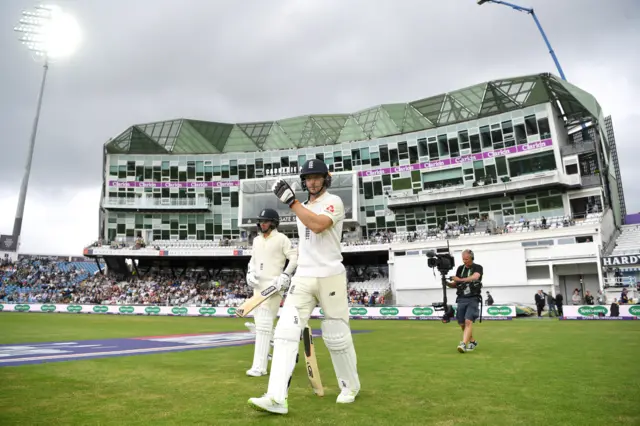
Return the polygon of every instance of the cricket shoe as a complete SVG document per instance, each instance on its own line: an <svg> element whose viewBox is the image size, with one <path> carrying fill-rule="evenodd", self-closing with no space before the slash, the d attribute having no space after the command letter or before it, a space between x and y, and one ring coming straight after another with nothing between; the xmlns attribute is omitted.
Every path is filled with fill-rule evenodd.
<svg viewBox="0 0 640 426"><path fill-rule="evenodd" d="M472 341L468 344L467 349L468 352L472 351L478 346L478 342L475 340L473 341Z"/></svg>
<svg viewBox="0 0 640 426"><path fill-rule="evenodd" d="M465 346L464 342L460 342L460 343L457 347L458 352L463 353L465 353L467 351L466 344Z"/></svg>
<svg viewBox="0 0 640 426"><path fill-rule="evenodd" d="M267 375L267 372L254 368L252 368L246 372L247 376L257 377L261 377L262 376Z"/></svg>
<svg viewBox="0 0 640 426"><path fill-rule="evenodd" d="M247 403L253 408L259 411L264 411L276 414L288 414L288 401L286 398L283 404L277 402L269 395L265 394L265 395L259 398L250 398Z"/></svg>
<svg viewBox="0 0 640 426"><path fill-rule="evenodd" d="M336 403L345 404L352 403L356 400L355 399L359 392L359 390L351 390L347 388L343 388L341 392L338 396L336 402Z"/></svg>

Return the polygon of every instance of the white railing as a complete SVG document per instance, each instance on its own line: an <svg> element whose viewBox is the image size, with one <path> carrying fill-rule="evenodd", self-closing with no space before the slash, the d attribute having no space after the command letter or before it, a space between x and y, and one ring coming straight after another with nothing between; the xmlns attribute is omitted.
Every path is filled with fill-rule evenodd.
<svg viewBox="0 0 640 426"><path fill-rule="evenodd" d="M582 183L579 175L568 175L562 174L557 171L548 171L539 173L516 177L507 182L503 182L487 185L482 185L474 187L467 187L459 186L430 190L424 190L415 195L405 192L399 193L391 193L388 202L389 207L413 204L451 201L461 199L476 197L485 195L502 194L508 192L557 184L568 186L578 186Z"/></svg>
<svg viewBox="0 0 640 426"><path fill-rule="evenodd" d="M102 206L106 208L126 208L137 209L144 208L173 209L171 208L188 209L197 208L206 209L210 208L211 204L209 200L203 197L191 198L155 198L145 197L125 198L105 197L103 200Z"/></svg>

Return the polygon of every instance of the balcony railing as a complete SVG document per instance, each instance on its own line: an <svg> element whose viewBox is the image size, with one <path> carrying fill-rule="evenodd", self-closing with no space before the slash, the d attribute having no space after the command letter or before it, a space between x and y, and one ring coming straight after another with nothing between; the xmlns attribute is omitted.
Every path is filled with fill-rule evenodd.
<svg viewBox="0 0 640 426"><path fill-rule="evenodd" d="M425 190L415 195L407 191L399 193L391 193L388 202L388 207L390 208L414 205L419 205L432 204L474 198L481 198L484 196L501 195L505 193L551 186L558 186L575 187L581 185L580 175L567 175L561 174L557 171L549 171L512 178L510 181L475 187L466 187L462 186L438 189L434 190Z"/></svg>
<svg viewBox="0 0 640 426"><path fill-rule="evenodd" d="M584 153L591 152L595 151L595 141L586 141L581 143L573 143L565 146L561 146L560 148L562 156L574 155L578 155Z"/></svg>
<svg viewBox="0 0 640 426"><path fill-rule="evenodd" d="M601 184L601 179L600 175L587 175L585 176L581 176L581 184L583 187L587 187L600 186Z"/></svg>
<svg viewBox="0 0 640 426"><path fill-rule="evenodd" d="M210 201L206 198L202 197L194 198L156 198L142 197L126 198L104 197L102 205L104 208L125 209L176 209L181 210L204 209L209 209L211 205Z"/></svg>

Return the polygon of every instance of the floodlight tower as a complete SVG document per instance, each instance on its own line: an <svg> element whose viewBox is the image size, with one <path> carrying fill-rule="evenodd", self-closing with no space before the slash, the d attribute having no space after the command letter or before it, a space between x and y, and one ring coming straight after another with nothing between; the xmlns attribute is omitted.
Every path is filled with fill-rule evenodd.
<svg viewBox="0 0 640 426"><path fill-rule="evenodd" d="M80 40L80 29L76 20L57 6L37 5L34 10L21 12L23 16L14 30L20 34L20 41L28 47L43 64L43 73L38 97L35 117L33 122L26 164L20 190L13 230L13 238L19 241L30 174L43 95L50 61L69 55L77 48Z"/></svg>
<svg viewBox="0 0 640 426"><path fill-rule="evenodd" d="M554 62L561 78L566 81L566 77L555 53L534 11L532 8L526 8L513 4L499 0L477 0L478 5L482 5L486 3L493 3L502 5L510 7L516 11L525 12L531 15L545 42L545 43Z"/></svg>

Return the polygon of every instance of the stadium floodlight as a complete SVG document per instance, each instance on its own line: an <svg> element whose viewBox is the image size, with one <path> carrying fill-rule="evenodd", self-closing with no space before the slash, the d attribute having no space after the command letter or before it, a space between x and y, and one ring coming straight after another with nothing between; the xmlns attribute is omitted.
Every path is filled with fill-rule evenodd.
<svg viewBox="0 0 640 426"><path fill-rule="evenodd" d="M53 60L67 56L73 53L79 45L81 32L78 24L73 16L65 12L59 6L39 5L32 11L22 11L23 16L14 30L20 34L20 41L38 57L43 59L43 73L37 103L36 112L32 128L28 153L20 190L13 231L13 236L18 242L21 231L24 208L33 155L45 84L50 60Z"/></svg>
<svg viewBox="0 0 640 426"><path fill-rule="evenodd" d="M486 3L493 3L502 5L510 7L515 10L522 12L525 12L531 15L543 38L551 56L555 64L559 74L562 79L566 81L566 78L564 72L552 47L533 9L531 8L526 8L513 4L499 0L478 0L477 3L478 5L482 5Z"/></svg>

